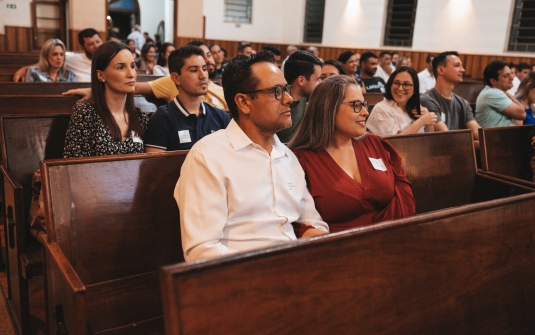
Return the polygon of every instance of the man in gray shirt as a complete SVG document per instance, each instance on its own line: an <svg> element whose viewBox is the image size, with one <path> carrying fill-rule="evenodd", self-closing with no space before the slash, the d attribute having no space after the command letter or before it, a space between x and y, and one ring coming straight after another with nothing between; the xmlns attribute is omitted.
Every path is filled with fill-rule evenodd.
<svg viewBox="0 0 535 335"><path fill-rule="evenodd" d="M435 125L435 131L439 131L465 129L471 129L476 148L479 146L478 135L479 124L475 121L474 114L470 105L465 99L453 93L454 86L463 81L464 68L457 52L453 51L448 51L440 54L434 58L432 62L434 75L436 79L435 87L421 96L421 105L427 108L429 112L433 112L440 116L443 121Z"/></svg>

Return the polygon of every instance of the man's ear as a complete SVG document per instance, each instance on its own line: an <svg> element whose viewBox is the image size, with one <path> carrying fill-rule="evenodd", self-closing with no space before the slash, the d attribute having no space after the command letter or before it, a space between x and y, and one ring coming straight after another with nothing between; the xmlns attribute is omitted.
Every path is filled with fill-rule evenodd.
<svg viewBox="0 0 535 335"><path fill-rule="evenodd" d="M234 102L236 103L238 110L244 113L245 114L249 114L250 112L250 99L248 95L241 93L237 93L234 98Z"/></svg>
<svg viewBox="0 0 535 335"><path fill-rule="evenodd" d="M490 87L492 88L496 85L497 81L498 80L496 80L492 78L491 78L489 82L490 83Z"/></svg>
<svg viewBox="0 0 535 335"><path fill-rule="evenodd" d="M303 86L304 86L307 81L305 77L303 76L299 76L295 81L298 85L302 87Z"/></svg>
<svg viewBox="0 0 535 335"><path fill-rule="evenodd" d="M175 83L175 85L179 86L180 84L180 76L179 74L175 72L171 72L170 75L171 80Z"/></svg>

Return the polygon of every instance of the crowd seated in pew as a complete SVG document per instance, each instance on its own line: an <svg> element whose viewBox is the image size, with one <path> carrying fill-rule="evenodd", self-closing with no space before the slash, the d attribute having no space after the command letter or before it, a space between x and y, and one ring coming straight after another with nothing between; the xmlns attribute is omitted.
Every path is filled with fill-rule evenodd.
<svg viewBox="0 0 535 335"><path fill-rule="evenodd" d="M305 240L299 240L291 244L214 259L166 266L160 272L165 328L168 335L217 333L240 334L325 334L329 333L350 334L529 334L535 332L535 255L532 251L532 243L535 236L535 193L523 195L441 211Z"/></svg>
<svg viewBox="0 0 535 335"><path fill-rule="evenodd" d="M535 164L534 165L535 141L535 129L533 125L525 125L517 127L505 127L483 128L479 129L481 142L481 149L482 171L519 184L530 186L534 186Z"/></svg>

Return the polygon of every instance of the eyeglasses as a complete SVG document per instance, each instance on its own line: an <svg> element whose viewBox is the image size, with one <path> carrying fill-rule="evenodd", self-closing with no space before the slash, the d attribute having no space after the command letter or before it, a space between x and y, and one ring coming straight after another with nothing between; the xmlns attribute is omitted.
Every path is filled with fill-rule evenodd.
<svg viewBox="0 0 535 335"><path fill-rule="evenodd" d="M402 83L398 81L394 81L392 84L393 87L395 88L399 88L401 86L404 88L402 89L408 90L412 88L414 84L407 82Z"/></svg>
<svg viewBox="0 0 535 335"><path fill-rule="evenodd" d="M283 100L284 96L284 92L291 96L292 94L292 86L290 85L283 86L277 85L272 87L250 91L241 92L241 93L246 94L252 94L262 92L268 92L273 91L275 95L275 99L278 100Z"/></svg>
<svg viewBox="0 0 535 335"><path fill-rule="evenodd" d="M341 102L347 104L352 105L355 113L360 113L363 107L364 107L364 109L368 110L369 103L366 101L355 100L353 101L345 102Z"/></svg>

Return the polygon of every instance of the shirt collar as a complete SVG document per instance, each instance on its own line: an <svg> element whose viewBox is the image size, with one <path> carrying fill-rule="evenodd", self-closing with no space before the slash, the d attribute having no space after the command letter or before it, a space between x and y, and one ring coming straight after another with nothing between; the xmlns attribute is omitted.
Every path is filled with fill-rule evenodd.
<svg viewBox="0 0 535 335"><path fill-rule="evenodd" d="M190 115L191 115L183 105L177 95L174 100L174 102L178 109L187 117ZM206 110L205 106L203 102L201 102L201 106L202 114L206 115Z"/></svg>
<svg viewBox="0 0 535 335"><path fill-rule="evenodd" d="M238 151L250 145L255 145L247 135L243 131L239 126L233 118L225 130L231 144L235 151ZM271 154L274 158L278 158L287 155L286 150L285 151L286 146L280 142L279 138L274 134L274 142L273 149Z"/></svg>
<svg viewBox="0 0 535 335"><path fill-rule="evenodd" d="M392 100L385 98L384 97L384 101L389 105L395 107L397 107L397 102L396 104L395 100L392 99Z"/></svg>

